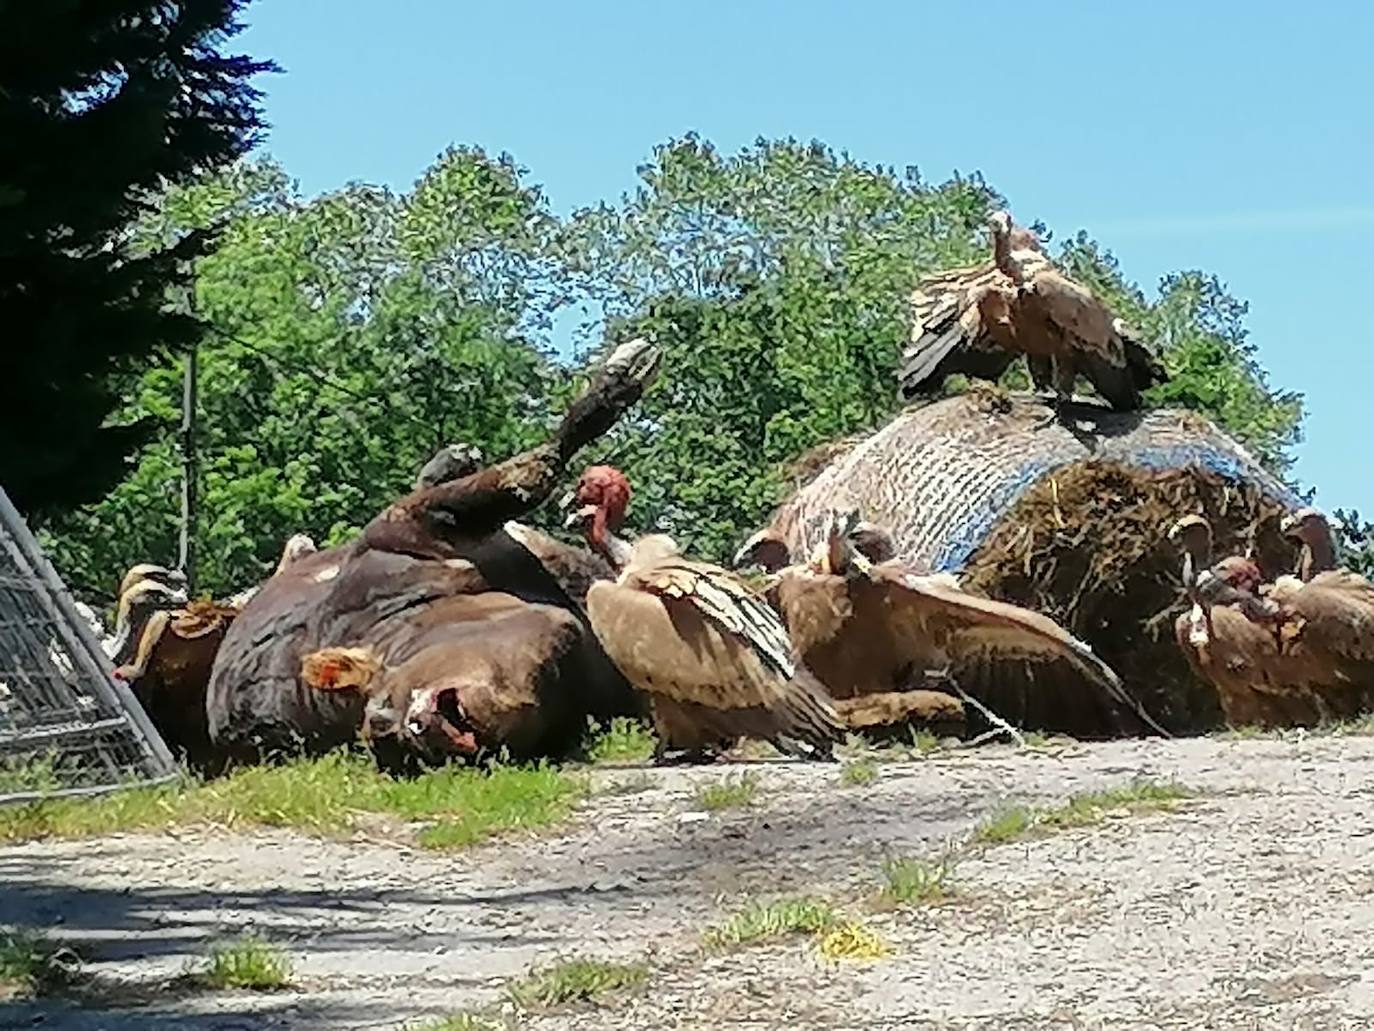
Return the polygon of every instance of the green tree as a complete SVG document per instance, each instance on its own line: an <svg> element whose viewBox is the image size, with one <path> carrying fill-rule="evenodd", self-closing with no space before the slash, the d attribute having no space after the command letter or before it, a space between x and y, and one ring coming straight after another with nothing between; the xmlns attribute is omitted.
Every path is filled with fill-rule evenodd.
<svg viewBox="0 0 1374 1031"><path fill-rule="evenodd" d="M170 193L159 214L139 227L143 239L166 240L214 221L225 223L216 248L195 265L194 309L212 330L200 350L200 587L220 594L255 582L270 568L289 534L308 531L322 544L339 542L411 485L421 464L443 443L464 439L499 457L522 449L541 430L550 382L560 376L538 344L539 329L550 324L555 279L548 237L556 228L539 193L524 186L509 158L490 158L478 150L454 150L443 155L407 195L358 184L306 203L274 164L244 165L203 184ZM161 430L130 475L101 502L66 519L49 538L59 567L76 583L102 588L136 561L174 561L179 512L174 487L179 475L176 430L182 371L169 367L149 370L134 384L125 417L155 421Z"/></svg>
<svg viewBox="0 0 1374 1031"><path fill-rule="evenodd" d="M165 286L184 280L185 263L202 244L194 234L172 247L133 252L128 225L150 208L152 191L230 161L255 143L260 125L259 96L249 80L272 66L222 52L225 42L238 31L243 0L134 0L106 5L50 0L0 5L0 261L0 326L4 327L5 374L0 384L0 482L19 508L35 520L102 496L126 471L125 461L155 429L149 421L114 417L129 374L200 337L198 323L165 307Z"/></svg>

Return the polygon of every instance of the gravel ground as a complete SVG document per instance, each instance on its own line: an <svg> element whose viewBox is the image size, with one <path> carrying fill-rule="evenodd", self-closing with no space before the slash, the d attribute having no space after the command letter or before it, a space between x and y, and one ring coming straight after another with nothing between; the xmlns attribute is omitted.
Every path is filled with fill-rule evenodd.
<svg viewBox="0 0 1374 1031"><path fill-rule="evenodd" d="M841 787L836 766L756 762L760 794L749 809L695 813L694 790L726 773L722 768L599 770L595 793L561 834L500 841L452 855L415 851L364 837L326 842L285 832L243 834L202 830L0 848L0 921L40 926L80 948L104 993L98 1000L0 1004L0 1028L164 1029L385 1028L503 1000L502 982L536 963L571 954L646 959L654 971L646 989L599 1006L537 1016L509 1015L511 1025L529 1029L824 1028L943 1029L1374 1028L1374 739L1362 737L1124 742L1019 752L998 746L885 765L871 785ZM888 854L935 855L1006 803L1056 804L1074 792L1118 786L1138 776L1179 780L1201 793L1170 811L1123 814L1098 824L964 853L954 873L955 896L941 905L871 913L881 860ZM886 960L831 963L805 939L718 955L701 949L701 931L753 896L802 892L832 896L892 943ZM177 992L163 986L214 941L249 928L283 945L296 963L298 988L272 994Z"/></svg>

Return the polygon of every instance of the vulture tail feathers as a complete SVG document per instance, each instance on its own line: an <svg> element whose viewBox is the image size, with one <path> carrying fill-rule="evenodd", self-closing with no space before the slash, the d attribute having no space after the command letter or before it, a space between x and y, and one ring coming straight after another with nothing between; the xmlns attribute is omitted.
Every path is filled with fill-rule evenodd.
<svg viewBox="0 0 1374 1031"><path fill-rule="evenodd" d="M781 728L771 741L781 752L801 758L832 759L833 745L843 739L844 726L823 685L809 670L798 665L788 685L784 701L777 711ZM798 742L806 747L805 751L796 746Z"/></svg>

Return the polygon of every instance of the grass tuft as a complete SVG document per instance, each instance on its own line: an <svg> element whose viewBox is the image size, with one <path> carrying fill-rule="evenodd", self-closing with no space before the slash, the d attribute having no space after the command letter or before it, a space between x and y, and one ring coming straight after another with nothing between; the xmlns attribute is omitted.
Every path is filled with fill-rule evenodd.
<svg viewBox="0 0 1374 1031"><path fill-rule="evenodd" d="M880 773L877 762L872 757L860 757L845 763L841 771L841 783L846 786L865 786L875 781Z"/></svg>
<svg viewBox="0 0 1374 1031"><path fill-rule="evenodd" d="M278 947L250 934L235 941L218 946L211 950L206 967L198 979L208 986L219 989L247 989L259 991L277 990L290 986L292 967L289 957Z"/></svg>
<svg viewBox="0 0 1374 1031"><path fill-rule="evenodd" d="M758 776L751 772L746 772L734 777L728 776L716 782L699 787L695 794L695 801L700 808L711 811L748 806L755 800L758 790Z"/></svg>
<svg viewBox="0 0 1374 1031"><path fill-rule="evenodd" d="M434 821L418 835L422 847L443 848L467 845L504 830L545 826L563 819L586 791L586 783L545 764L523 767L497 766L487 771L452 765L408 780L396 780L379 772L369 757L343 751L316 758L243 769L213 782L129 789L91 799L51 799L0 809L0 842L52 837L87 837L122 831L158 829L174 825L213 824L229 828L261 826L290 827L317 834L339 833L353 827L359 813L388 813L408 821Z"/></svg>
<svg viewBox="0 0 1374 1031"><path fill-rule="evenodd" d="M807 897L775 900L769 903L751 902L738 911L722 924L707 931L705 937L708 945L717 948L729 948L751 945L801 933L819 933L833 928L838 922L837 912L825 901Z"/></svg>
<svg viewBox="0 0 1374 1031"><path fill-rule="evenodd" d="M1091 826L1099 823L1111 812L1146 812L1172 809L1177 802L1194 796L1196 792L1180 783L1139 780L1127 785L1110 789L1076 794L1059 806L1041 809L1018 806L1002 810L980 824L973 834L973 842L991 845L1015 840L1031 833Z"/></svg>
<svg viewBox="0 0 1374 1031"><path fill-rule="evenodd" d="M459 1013L445 1017L408 1025L404 1031L501 1031L502 1025L479 1015L467 1013Z"/></svg>
<svg viewBox="0 0 1374 1031"><path fill-rule="evenodd" d="M570 958L534 970L524 977L508 985L507 992L513 1002L525 1010L543 1010L574 1003L593 1001L611 993L639 988L648 980L649 967L642 962L630 963L584 958Z"/></svg>
<svg viewBox="0 0 1374 1031"><path fill-rule="evenodd" d="M657 744L657 738L650 729L638 721L624 717L614 717L607 726L600 726L589 720L589 739L585 747L585 753L588 760L595 764L619 762L642 762L652 758Z"/></svg>
<svg viewBox="0 0 1374 1031"><path fill-rule="evenodd" d="M14 794L35 792L47 794L58 790L62 787L56 750L51 750L39 756L34 756L23 760L7 759L0 760L0 794Z"/></svg>
<svg viewBox="0 0 1374 1031"><path fill-rule="evenodd" d="M954 862L948 855L935 860L910 857L891 857L883 861L882 870L885 883L881 891L882 899L890 904L900 906L934 903L947 899L954 893L951 881L954 870Z"/></svg>
<svg viewBox="0 0 1374 1031"><path fill-rule="evenodd" d="M817 945L817 950L824 958L832 960L879 960L891 954L891 945L877 933L863 924L853 921L844 921L821 933Z"/></svg>
<svg viewBox="0 0 1374 1031"><path fill-rule="evenodd" d="M58 945L40 933L14 928L0 928L0 1001L43 994L70 981L79 969L79 959L71 949Z"/></svg>

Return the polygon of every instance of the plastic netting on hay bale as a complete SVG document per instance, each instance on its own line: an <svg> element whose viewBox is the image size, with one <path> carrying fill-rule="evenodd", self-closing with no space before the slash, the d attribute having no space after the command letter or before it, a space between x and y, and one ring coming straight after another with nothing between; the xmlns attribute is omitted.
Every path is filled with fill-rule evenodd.
<svg viewBox="0 0 1374 1031"><path fill-rule="evenodd" d="M959 572L968 590L1043 610L1091 644L1163 724L1179 731L1209 728L1221 720L1214 692L1194 678L1173 637L1173 620L1183 610L1178 553L1164 537L1174 518L1194 511L1213 523L1218 555L1252 552L1268 575L1291 569L1296 553L1278 532L1279 519L1302 501L1211 422L1191 412L1114 413L1087 403L1068 409L1075 428L1047 420L1048 410L1035 398L979 390L904 412L882 429L839 452L778 509L773 521L797 562L819 543L829 508L851 506L892 532L901 558L919 569Z"/></svg>

